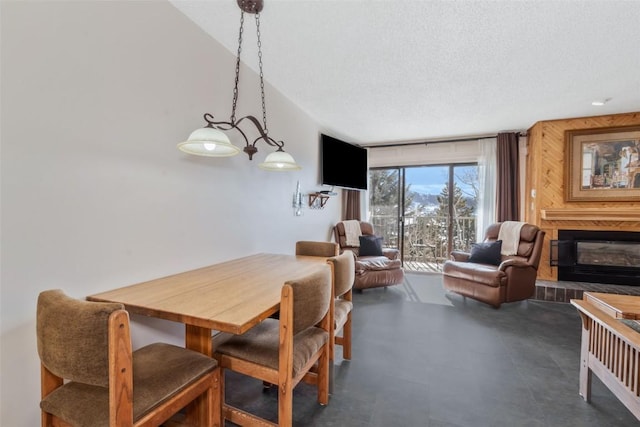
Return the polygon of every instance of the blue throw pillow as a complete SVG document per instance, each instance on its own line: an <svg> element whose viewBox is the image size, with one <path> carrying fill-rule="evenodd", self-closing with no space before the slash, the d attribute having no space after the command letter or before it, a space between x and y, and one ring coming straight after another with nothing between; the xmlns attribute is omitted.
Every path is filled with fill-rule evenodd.
<svg viewBox="0 0 640 427"><path fill-rule="evenodd" d="M370 235L363 236L359 236L360 246L359 252L359 256L382 256L382 242L383 238L381 237Z"/></svg>
<svg viewBox="0 0 640 427"><path fill-rule="evenodd" d="M498 265L500 264L502 259L501 252L502 240L497 240L493 242L473 243L471 249L471 254L469 260L469 262L485 264Z"/></svg>

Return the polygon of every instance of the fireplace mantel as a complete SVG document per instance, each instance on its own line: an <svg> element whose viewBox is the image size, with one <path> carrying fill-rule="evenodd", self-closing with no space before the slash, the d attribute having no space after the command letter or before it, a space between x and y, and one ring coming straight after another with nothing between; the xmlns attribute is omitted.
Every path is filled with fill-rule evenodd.
<svg viewBox="0 0 640 427"><path fill-rule="evenodd" d="M636 222L640 221L640 209L636 208L632 209L591 208L554 208L550 209L541 209L541 215L542 219L548 221L631 221Z"/></svg>

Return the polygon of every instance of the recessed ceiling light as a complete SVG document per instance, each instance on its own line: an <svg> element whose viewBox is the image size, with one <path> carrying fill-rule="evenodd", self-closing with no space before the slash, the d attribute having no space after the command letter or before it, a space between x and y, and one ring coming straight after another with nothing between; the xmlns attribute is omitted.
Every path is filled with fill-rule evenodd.
<svg viewBox="0 0 640 427"><path fill-rule="evenodd" d="M611 100L611 98L605 98L607 99L600 100L596 100L592 102L592 105L595 106L602 106L606 104L607 102Z"/></svg>

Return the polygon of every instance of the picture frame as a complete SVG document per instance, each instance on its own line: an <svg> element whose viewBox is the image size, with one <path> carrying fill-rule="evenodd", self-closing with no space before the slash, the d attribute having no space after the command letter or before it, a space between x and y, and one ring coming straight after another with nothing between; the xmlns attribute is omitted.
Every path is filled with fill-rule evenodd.
<svg viewBox="0 0 640 427"><path fill-rule="evenodd" d="M640 125L633 126L569 130L565 131L565 201L640 201Z"/></svg>

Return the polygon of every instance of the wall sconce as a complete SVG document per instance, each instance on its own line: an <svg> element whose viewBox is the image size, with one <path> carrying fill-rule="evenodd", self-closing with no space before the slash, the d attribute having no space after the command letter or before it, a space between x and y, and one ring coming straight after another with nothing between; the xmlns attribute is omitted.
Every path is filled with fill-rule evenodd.
<svg viewBox="0 0 640 427"><path fill-rule="evenodd" d="M303 196L300 190L300 183L298 180L295 193L293 195L293 200L292 205L294 212L294 216L302 216L303 200Z"/></svg>
<svg viewBox="0 0 640 427"><path fill-rule="evenodd" d="M273 171L288 171L301 169L292 156L284 151L284 142L273 139L268 134L262 63L262 58L260 34L260 12L263 8L263 0L236 0L241 10L238 46L235 69L235 84L233 92L232 112L229 121L215 121L214 116L208 113L204 115L206 126L191 133L187 140L178 144L178 148L182 151L194 155L214 157L226 157L235 155L240 152L240 148L232 144L229 138L223 131L235 130L241 134L245 142L243 150L248 155L250 160L258 150L256 145L260 140L273 147L277 147L277 150L266 157L264 162L259 164L260 168ZM249 115L236 120L236 108L238 96L240 61L245 12L255 15L258 52L258 59L262 106L262 125L254 116ZM252 123L260 135L251 142L244 131L239 126L243 122Z"/></svg>

